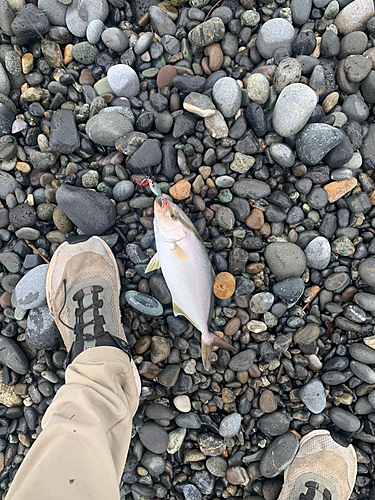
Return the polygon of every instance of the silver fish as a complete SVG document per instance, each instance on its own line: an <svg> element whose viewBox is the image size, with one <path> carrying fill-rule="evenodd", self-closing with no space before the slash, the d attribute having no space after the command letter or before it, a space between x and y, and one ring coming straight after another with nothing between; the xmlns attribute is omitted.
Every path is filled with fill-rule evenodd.
<svg viewBox="0 0 375 500"><path fill-rule="evenodd" d="M236 351L232 346L211 332L208 326L212 318L213 302L213 285L215 277L206 249L192 222L178 206L165 197L161 196L155 199L154 208L155 215L154 220L154 229L157 252L149 263L146 272L161 268L163 274L173 299L173 310L175 315L184 315L202 334L201 342L202 346L202 358L205 369L210 371L213 347L216 346Z"/></svg>

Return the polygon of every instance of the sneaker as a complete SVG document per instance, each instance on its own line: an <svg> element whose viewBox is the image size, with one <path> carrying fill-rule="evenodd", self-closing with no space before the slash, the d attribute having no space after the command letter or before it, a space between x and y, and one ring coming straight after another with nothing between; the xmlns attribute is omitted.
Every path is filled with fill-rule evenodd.
<svg viewBox="0 0 375 500"><path fill-rule="evenodd" d="M284 484L280 494L278 500L348 500L353 489L356 478L357 466L356 452L351 444L346 448L335 442L327 430L317 430L308 434L301 439L298 452L293 461L284 472Z"/></svg>
<svg viewBox="0 0 375 500"><path fill-rule="evenodd" d="M64 242L56 251L53 256L47 272L46 287L47 302L52 316L60 332L69 355L68 363L83 351L96 346L109 346L118 347L125 351L131 360L130 352L123 329L121 321L121 314L119 305L120 281L117 264L114 256L107 244L99 237L94 236L82 242L72 243Z"/></svg>

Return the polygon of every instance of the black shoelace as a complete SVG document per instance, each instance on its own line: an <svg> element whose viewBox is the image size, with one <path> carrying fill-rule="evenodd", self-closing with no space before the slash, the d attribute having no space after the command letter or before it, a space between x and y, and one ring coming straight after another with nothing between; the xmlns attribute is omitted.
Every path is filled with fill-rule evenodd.
<svg viewBox="0 0 375 500"><path fill-rule="evenodd" d="M68 362L70 362L81 352L89 348L97 346L109 346L118 347L128 354L129 358L131 359L129 347L125 341L111 334L105 330L105 318L100 314L100 310L103 306L103 300L99 298L99 294L104 290L100 285L89 286L81 289L74 294L73 299L77 304L75 312L75 325L72 327L64 322L61 317L62 312L66 304L67 295L66 288L66 280L63 280L64 292L64 301L58 316L59 321L67 328L74 332L73 342L68 357ZM84 307L83 303L85 296L92 294L90 306ZM93 317L90 321L84 321L84 314L91 309ZM85 332L85 328L94 324L93 334Z"/></svg>
<svg viewBox="0 0 375 500"><path fill-rule="evenodd" d="M307 491L306 493L301 493L299 496L299 500L314 500L315 496L318 491L321 492L322 496L323 496L323 500L331 500L331 493L329 490L318 483L314 481L307 481L305 484Z"/></svg>

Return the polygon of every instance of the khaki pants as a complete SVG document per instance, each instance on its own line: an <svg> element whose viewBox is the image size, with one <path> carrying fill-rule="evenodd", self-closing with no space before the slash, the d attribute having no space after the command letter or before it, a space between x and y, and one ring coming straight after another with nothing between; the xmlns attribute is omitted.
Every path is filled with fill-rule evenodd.
<svg viewBox="0 0 375 500"><path fill-rule="evenodd" d="M42 421L43 430L29 451L14 479L6 500L119 500L119 486L131 438L132 419L138 407L140 388L139 377L134 363L130 363L128 356L119 349L112 347L95 347L80 354L66 370L66 384L60 388Z"/></svg>

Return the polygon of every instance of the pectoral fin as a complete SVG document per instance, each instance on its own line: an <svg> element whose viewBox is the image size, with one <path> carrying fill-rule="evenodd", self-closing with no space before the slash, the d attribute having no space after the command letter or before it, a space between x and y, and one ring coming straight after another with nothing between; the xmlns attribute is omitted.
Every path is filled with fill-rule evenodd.
<svg viewBox="0 0 375 500"><path fill-rule="evenodd" d="M176 244L175 247L174 251L173 249L173 254L180 260L186 262L188 261L188 259L185 253L182 249L181 247Z"/></svg>
<svg viewBox="0 0 375 500"><path fill-rule="evenodd" d="M183 312L181 308L172 300L173 311L175 316L182 315L191 323L193 324L193 326L199 330L201 330L200 329L190 318L185 312Z"/></svg>
<svg viewBox="0 0 375 500"><path fill-rule="evenodd" d="M158 253L156 253L152 258L150 262L149 262L145 272L148 273L155 270L159 269L161 267Z"/></svg>

